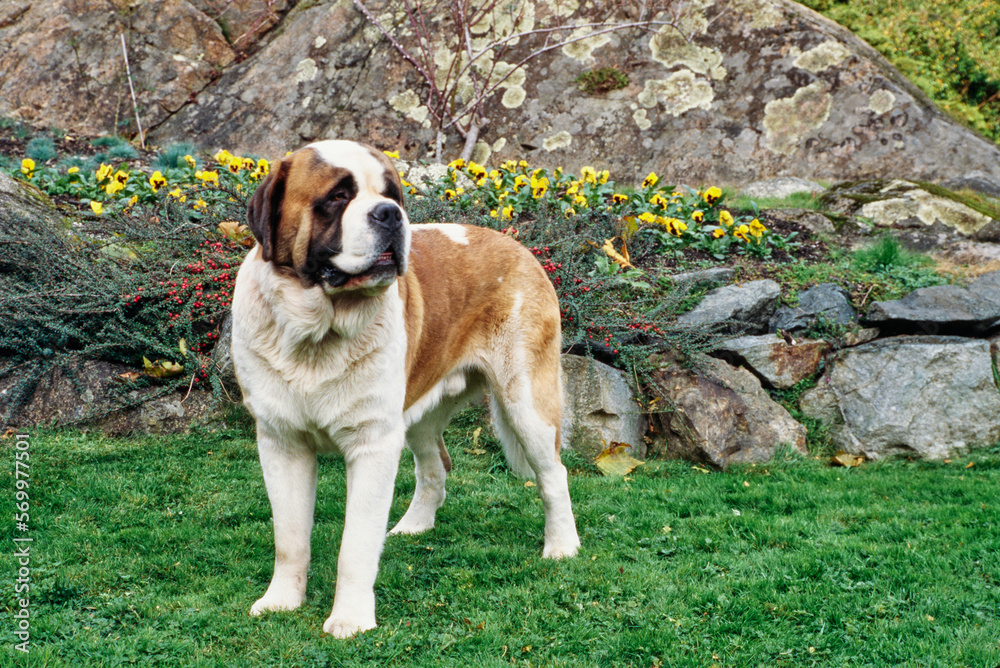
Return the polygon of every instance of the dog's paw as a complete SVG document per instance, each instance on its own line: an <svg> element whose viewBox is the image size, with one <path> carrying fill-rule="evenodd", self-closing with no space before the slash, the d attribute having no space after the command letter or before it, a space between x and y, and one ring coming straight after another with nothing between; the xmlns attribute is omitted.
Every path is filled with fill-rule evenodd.
<svg viewBox="0 0 1000 668"><path fill-rule="evenodd" d="M274 593L268 590L268 592L254 603L249 612L249 616L258 616L266 612L272 611L293 610L299 607L304 601L305 596L297 592L286 592Z"/></svg>
<svg viewBox="0 0 1000 668"><path fill-rule="evenodd" d="M425 520L421 521L405 516L389 531L390 535L402 534L407 535L413 535L423 533L434 528L434 519L432 516L429 521Z"/></svg>
<svg viewBox="0 0 1000 668"><path fill-rule="evenodd" d="M345 639L365 631L376 628L377 625L373 616L363 619L347 618L331 615L325 622L323 628L325 632L337 638Z"/></svg>
<svg viewBox="0 0 1000 668"><path fill-rule="evenodd" d="M546 541L543 551L543 558L550 559L561 559L575 556L578 552L581 543L577 539L563 542L553 541Z"/></svg>

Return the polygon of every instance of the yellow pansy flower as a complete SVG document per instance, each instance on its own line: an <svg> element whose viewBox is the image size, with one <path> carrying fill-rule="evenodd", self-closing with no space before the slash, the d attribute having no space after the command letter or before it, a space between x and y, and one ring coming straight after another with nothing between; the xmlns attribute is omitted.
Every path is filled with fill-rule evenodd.
<svg viewBox="0 0 1000 668"><path fill-rule="evenodd" d="M586 166L581 169L581 180L587 183L593 184L597 184L597 174L593 167Z"/></svg>
<svg viewBox="0 0 1000 668"><path fill-rule="evenodd" d="M502 209L502 220L508 220L512 219L514 211L513 205L508 205Z"/></svg>
<svg viewBox="0 0 1000 668"><path fill-rule="evenodd" d="M731 227L734 223L734 219L731 213L726 210L722 210L719 215L719 222L726 227Z"/></svg>
<svg viewBox="0 0 1000 668"><path fill-rule="evenodd" d="M461 158L458 158L449 163L447 167L454 169L462 169L465 165L465 160Z"/></svg>
<svg viewBox="0 0 1000 668"><path fill-rule="evenodd" d="M67 171L68 174L75 174L79 172L79 167L73 166L74 167L70 167Z"/></svg>
<svg viewBox="0 0 1000 668"><path fill-rule="evenodd" d="M486 176L487 170L482 166L474 162L470 161L467 167L467 172L474 178L478 180Z"/></svg>
<svg viewBox="0 0 1000 668"><path fill-rule="evenodd" d="M642 188L650 188L654 186L659 182L659 178L654 172L650 172L645 178L642 184Z"/></svg>
<svg viewBox="0 0 1000 668"><path fill-rule="evenodd" d="M749 226L749 231L754 237L759 238L767 231L766 228L758 219L754 218L751 222Z"/></svg>
<svg viewBox="0 0 1000 668"><path fill-rule="evenodd" d="M24 158L21 163L21 167L20 171L26 175L30 178L36 167L35 161L29 158Z"/></svg>
<svg viewBox="0 0 1000 668"><path fill-rule="evenodd" d="M214 171L196 171L195 177L200 180L207 184L218 186L218 172L213 170Z"/></svg>
<svg viewBox="0 0 1000 668"><path fill-rule="evenodd" d="M234 160L234 156L227 151L223 149L218 152L213 156L217 163L227 166Z"/></svg>
<svg viewBox="0 0 1000 668"><path fill-rule="evenodd" d="M193 156L189 155L185 155L183 158L187 165L191 168L195 168L197 164Z"/></svg>
<svg viewBox="0 0 1000 668"><path fill-rule="evenodd" d="M176 187L175 189L169 192L169 196L176 199L180 202L186 202L186 195L184 195L179 187Z"/></svg>
<svg viewBox="0 0 1000 668"><path fill-rule="evenodd" d="M154 193L161 187L165 186L167 182L165 178L159 170L157 170L151 175L149 179L149 183Z"/></svg>
<svg viewBox="0 0 1000 668"><path fill-rule="evenodd" d="M704 193L703 197L706 202L711 205L720 198L722 194L721 190L717 187L712 186Z"/></svg>
<svg viewBox="0 0 1000 668"><path fill-rule="evenodd" d="M615 193L612 197L613 203L618 204L622 204L628 201L629 199L628 195L619 193Z"/></svg>
<svg viewBox="0 0 1000 668"><path fill-rule="evenodd" d="M533 176L530 183L532 195L535 199L539 199L545 195L549 186L549 181L547 177L537 178Z"/></svg>
<svg viewBox="0 0 1000 668"><path fill-rule="evenodd" d="M91 209L95 214L100 215L103 213L103 204L100 202L95 200L91 200L90 205Z"/></svg>
<svg viewBox="0 0 1000 668"><path fill-rule="evenodd" d="M726 232L722 228L718 228L713 231L712 236L717 239L722 237L725 236Z"/></svg>
<svg viewBox="0 0 1000 668"><path fill-rule="evenodd" d="M102 163L96 172L96 179L98 183L110 177L113 171L113 169L111 165L104 164Z"/></svg>
<svg viewBox="0 0 1000 668"><path fill-rule="evenodd" d="M702 222L704 217L704 213L699 210L695 210L691 215L692 220L696 222Z"/></svg>

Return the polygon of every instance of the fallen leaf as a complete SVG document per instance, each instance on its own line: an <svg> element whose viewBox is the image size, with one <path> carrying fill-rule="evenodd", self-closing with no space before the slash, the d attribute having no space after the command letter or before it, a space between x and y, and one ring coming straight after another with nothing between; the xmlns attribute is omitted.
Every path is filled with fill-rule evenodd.
<svg viewBox="0 0 1000 668"><path fill-rule="evenodd" d="M525 488L536 487L536 484L533 482L529 480L524 483Z"/></svg>
<svg viewBox="0 0 1000 668"><path fill-rule="evenodd" d="M148 358L143 357L144 368L147 375L157 378L164 378L174 376L183 372L183 365L167 360L158 360L152 363Z"/></svg>
<svg viewBox="0 0 1000 668"><path fill-rule="evenodd" d="M8 439L17 434L17 430L9 426L3 433L2 436L3 439Z"/></svg>
<svg viewBox="0 0 1000 668"><path fill-rule="evenodd" d="M864 457L859 455L854 455L843 452L839 452L831 459L831 463L844 467L857 467L864 461Z"/></svg>
<svg viewBox="0 0 1000 668"><path fill-rule="evenodd" d="M116 378L117 381L122 382L133 382L139 379L141 376L140 372L130 371L119 374Z"/></svg>
<svg viewBox="0 0 1000 668"><path fill-rule="evenodd" d="M188 354L188 347L185 338L181 338L179 341L179 350L185 358Z"/></svg>
<svg viewBox="0 0 1000 668"><path fill-rule="evenodd" d="M965 468L968 469L974 467L975 463L976 462L969 462L966 466Z"/></svg>
<svg viewBox="0 0 1000 668"><path fill-rule="evenodd" d="M632 457L629 453L630 446L624 443L612 442L598 456L594 462L605 476L623 477L629 474L638 466L644 463Z"/></svg>

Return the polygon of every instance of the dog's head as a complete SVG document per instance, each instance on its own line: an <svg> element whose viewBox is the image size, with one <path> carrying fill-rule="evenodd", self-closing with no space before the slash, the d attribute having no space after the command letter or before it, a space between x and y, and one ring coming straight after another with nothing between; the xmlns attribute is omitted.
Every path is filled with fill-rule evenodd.
<svg viewBox="0 0 1000 668"><path fill-rule="evenodd" d="M373 147L349 141L331 141L310 144L272 165L270 173L258 187L248 207L249 226L261 248L262 257L281 271L292 271L306 286L320 285L328 293L350 290L382 290L406 272L410 241L409 222L403 206L403 189L397 170L387 156Z"/></svg>

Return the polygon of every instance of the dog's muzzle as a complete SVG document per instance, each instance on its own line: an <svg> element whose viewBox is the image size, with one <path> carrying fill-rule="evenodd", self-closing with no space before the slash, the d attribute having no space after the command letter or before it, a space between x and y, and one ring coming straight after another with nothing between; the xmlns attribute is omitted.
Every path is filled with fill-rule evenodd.
<svg viewBox="0 0 1000 668"><path fill-rule="evenodd" d="M350 273L338 268L331 262L326 262L319 273L319 278L332 288L340 288L352 283L368 286L391 283L396 277L404 273L406 265L406 235L404 213L397 204L390 202L382 202L372 207L367 216L368 222L373 238L373 249L379 252L368 267L358 272Z"/></svg>

